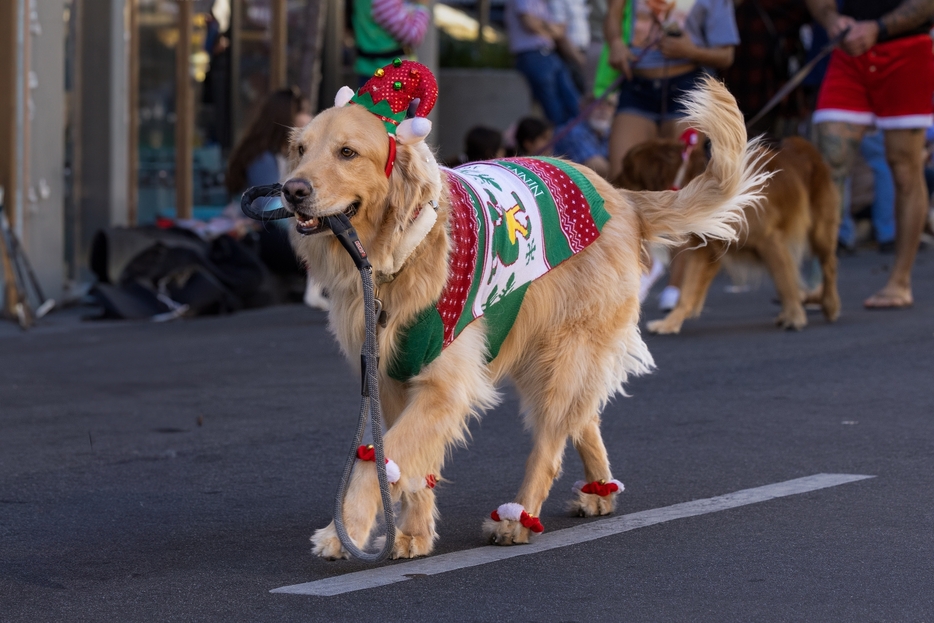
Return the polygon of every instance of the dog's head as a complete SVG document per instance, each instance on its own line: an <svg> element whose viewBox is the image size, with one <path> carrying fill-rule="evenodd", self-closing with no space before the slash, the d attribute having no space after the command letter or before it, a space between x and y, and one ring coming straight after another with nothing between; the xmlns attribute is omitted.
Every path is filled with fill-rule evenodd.
<svg viewBox="0 0 934 623"><path fill-rule="evenodd" d="M328 230L326 217L341 213L348 216L371 255L379 250L370 248L376 240L390 255L394 244L425 205L439 199L441 191L440 171L434 156L424 140L430 130L431 123L423 117L391 122L366 105L349 88L345 87L338 93L334 107L319 114L305 127L294 132L290 144L290 174L283 186L283 204L296 215L296 231L306 237Z"/></svg>

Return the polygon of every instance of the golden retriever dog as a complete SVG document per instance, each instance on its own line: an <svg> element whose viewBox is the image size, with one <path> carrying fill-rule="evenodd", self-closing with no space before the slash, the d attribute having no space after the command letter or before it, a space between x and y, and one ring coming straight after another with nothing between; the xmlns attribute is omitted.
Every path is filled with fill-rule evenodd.
<svg viewBox="0 0 934 623"><path fill-rule="evenodd" d="M785 329L801 330L808 323L803 303L819 303L826 318L833 323L840 315L840 303L836 284L837 272L836 247L840 219L838 193L832 182L829 169L816 148L802 137L792 137L784 140L777 149L766 149L766 169L773 174L764 192L764 200L760 206L746 208L746 227L736 242L712 241L704 247L696 238L683 253L684 275L679 302L665 318L647 323L647 329L654 334L678 334L685 320L700 316L710 284L720 269L725 254L730 260L751 261L764 265L773 279L781 302L781 310L775 323ZM634 147L625 157L622 171L616 182L618 186L632 190L657 190L671 187L681 169L684 180L691 180L703 173L707 162L702 150L694 150L686 161L682 161L683 146L676 140L652 140ZM802 253L808 246L822 267L822 287L806 297L802 296L799 268Z"/></svg>
<svg viewBox="0 0 934 623"><path fill-rule="evenodd" d="M398 468L391 498L399 505L393 558L408 558L430 554L437 538L434 484L452 447L467 442L469 420L499 402L497 386L508 376L522 397L524 421L534 440L523 480L513 501L500 507L483 526L488 540L501 545L528 543L531 532L542 530L537 518L562 465L565 443L569 437L583 462L587 485L576 490L572 510L585 517L613 513L618 492L600 430L601 410L614 395L621 393L628 376L648 373L655 365L639 333L640 254L644 240L678 244L694 234L711 239L734 240L746 207L759 200L764 179L755 149L747 146L743 120L732 97L722 85L710 79L687 99L692 122L714 141L714 158L705 171L679 192L633 192L616 189L589 169L568 163L602 195L609 217L595 241L530 284L514 322L494 358L490 356L486 315L472 322L434 360L408 381L398 381L389 372L404 332L423 312L436 304L446 288L453 246L452 190L431 149L421 140L399 141L394 165L387 178L387 131L383 121L365 107L344 102L317 115L307 126L294 132L291 143L290 178L283 186L283 204L297 217L292 246L330 296L329 325L349 363L358 370L365 326L360 274L331 231L321 225L321 218L340 213L349 215L370 260L386 318L378 336L380 352L380 394L386 425L385 454ZM375 463L360 460L355 467L344 503L344 525L357 547L368 546L381 506ZM313 553L328 559L347 558L332 522L312 535ZM423 211L436 209L437 219L414 248L399 253Z"/></svg>

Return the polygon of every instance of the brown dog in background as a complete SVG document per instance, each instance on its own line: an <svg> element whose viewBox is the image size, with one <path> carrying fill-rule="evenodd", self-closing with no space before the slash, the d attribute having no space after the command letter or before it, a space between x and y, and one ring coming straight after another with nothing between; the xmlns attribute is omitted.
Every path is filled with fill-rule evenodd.
<svg viewBox="0 0 934 623"><path fill-rule="evenodd" d="M698 238L683 252L684 278L678 303L665 319L648 322L649 332L663 334L679 333L685 319L699 316L712 280L719 271L725 253L738 260L751 260L764 264L771 276L783 306L775 322L782 328L800 330L808 323L803 303L819 303L826 318L833 323L839 316L840 304L836 284L837 272L836 251L839 222L839 196L832 182L829 169L814 146L802 138L792 137L783 141L777 149L762 147L770 153L765 169L774 173L764 192L765 200L759 207L748 207L745 212L747 227L735 244L710 240L706 246ZM677 140L651 140L634 147L625 157L622 171L615 184L628 190L670 190L679 176L685 184L702 173L707 165L704 150L696 149L684 160L684 146ZM823 286L806 297L802 296L799 268L801 258L807 246L821 264Z"/></svg>

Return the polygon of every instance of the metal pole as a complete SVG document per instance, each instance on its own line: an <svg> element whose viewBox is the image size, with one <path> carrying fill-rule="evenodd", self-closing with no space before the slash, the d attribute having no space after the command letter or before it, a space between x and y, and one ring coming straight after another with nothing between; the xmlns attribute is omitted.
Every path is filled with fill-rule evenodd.
<svg viewBox="0 0 934 623"><path fill-rule="evenodd" d="M5 187L6 195L5 206L12 215L11 204L19 186L17 155L18 128L17 119L17 111L19 107L16 92L19 62L19 46L17 40L19 7L11 2L0 2L0 187Z"/></svg>
<svg viewBox="0 0 934 623"><path fill-rule="evenodd" d="M27 55L26 26L27 14L24 0L17 0L16 32L17 50L15 84L16 102L15 115L16 121L15 138L16 168L16 182L14 187L12 212L8 212L14 232L21 237L22 233L23 198L23 188L26 184L26 171L25 167L26 147L26 121L25 114L27 106L26 73Z"/></svg>
<svg viewBox="0 0 934 623"><path fill-rule="evenodd" d="M490 12L491 4L490 0L479 0L478 5L478 20L479 24L478 35L478 40L482 45L483 39L483 34L484 30L490 23Z"/></svg>
<svg viewBox="0 0 934 623"><path fill-rule="evenodd" d="M71 215L66 207L66 235L70 236L70 252L68 258L68 279L75 281L79 278L82 242L82 201L83 191L82 104L83 66L82 59L84 47L82 22L84 10L84 0L74 0L71 7L70 18L71 22L70 27L73 37L71 50L69 52L72 56L72 91L70 99L71 106L68 123L71 127L72 148L71 153Z"/></svg>
<svg viewBox="0 0 934 623"><path fill-rule="evenodd" d="M243 13L242 4L244 0L231 0L231 25L229 31L231 36L230 59L230 121L231 125L230 130L231 144L235 145L239 140L241 133L242 114L241 107L241 72Z"/></svg>
<svg viewBox="0 0 934 623"><path fill-rule="evenodd" d="M287 87L287 72L287 54L288 36L287 21L288 13L287 0L272 0L272 17L270 27L271 31L270 72L270 92Z"/></svg>
<svg viewBox="0 0 934 623"><path fill-rule="evenodd" d="M139 28L138 19L139 15L138 0L128 0L127 13L127 27L129 39L128 86L128 123L129 129L127 139L128 146L127 197L127 224L134 227L138 221L139 121Z"/></svg>
<svg viewBox="0 0 934 623"><path fill-rule="evenodd" d="M327 0L327 9L322 56L322 100L326 108L332 105L334 96L343 83L342 70L342 40L344 29L344 0Z"/></svg>
<svg viewBox="0 0 934 623"><path fill-rule="evenodd" d="M192 202L193 188L193 150L194 116L193 96L190 73L190 59L193 27L192 2L181 0L177 3L179 7L178 22L179 37L176 49L176 121L175 143L176 159L175 165L176 193L176 218L187 219L192 218L193 208Z"/></svg>
<svg viewBox="0 0 934 623"><path fill-rule="evenodd" d="M437 29L432 18L430 22L424 38L416 50L418 61L428 67L435 76L439 76L439 46ZM427 118L437 125L440 105L436 105ZM439 134L435 132L430 134L426 140L431 146L438 146ZM430 0L428 7L430 14L433 15L436 0Z"/></svg>

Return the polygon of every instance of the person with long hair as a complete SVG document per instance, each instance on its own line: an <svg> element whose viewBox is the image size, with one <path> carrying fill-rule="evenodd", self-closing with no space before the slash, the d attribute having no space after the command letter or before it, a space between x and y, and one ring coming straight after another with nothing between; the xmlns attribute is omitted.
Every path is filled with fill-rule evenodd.
<svg viewBox="0 0 934 623"><path fill-rule="evenodd" d="M609 142L610 180L620 176L624 157L631 148L645 141L658 138L677 138L686 128L683 119L687 113L682 104L683 98L709 70L723 70L733 63L735 47L740 41L735 19L734 0L609 0L603 30L609 49L609 64L627 78L620 87L616 114L612 123ZM670 267L671 274L669 284L660 295L659 308L668 311L677 304L683 273L681 259L676 253ZM630 2L633 17L628 32L623 32L625 10Z"/></svg>
<svg viewBox="0 0 934 623"><path fill-rule="evenodd" d="M285 163L290 133L294 126L303 125L299 116L305 116L306 122L311 119L303 110L303 98L297 88L277 90L268 96L247 128L241 140L237 143L230 156L225 183L230 194L235 197L250 187L278 183L285 173Z"/></svg>
<svg viewBox="0 0 934 623"><path fill-rule="evenodd" d="M290 134L294 127L303 127L312 119L305 109L305 102L300 91L294 87L273 92L265 100L231 154L225 181L227 188L238 206L240 194L250 187L273 184L283 181L287 173L287 156ZM276 221L258 230L260 259L274 272L281 275L300 274L304 272L298 263L289 243L287 230L283 224L288 221ZM309 277L307 281L304 300L308 306L327 310L328 304L320 286Z"/></svg>

